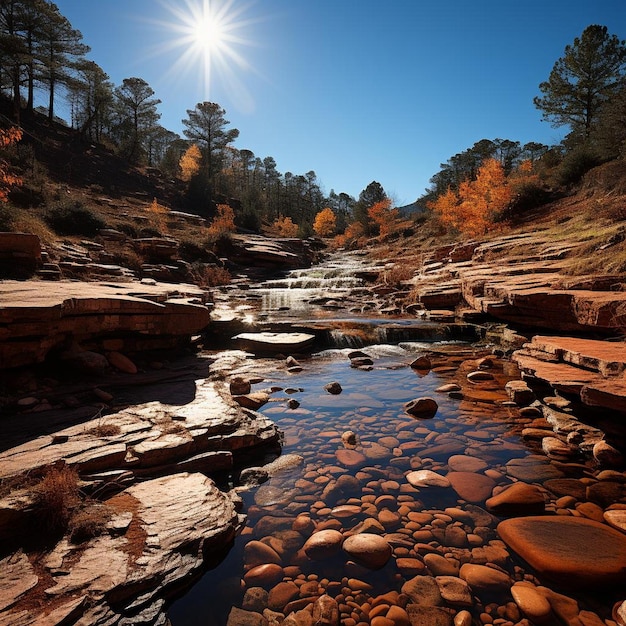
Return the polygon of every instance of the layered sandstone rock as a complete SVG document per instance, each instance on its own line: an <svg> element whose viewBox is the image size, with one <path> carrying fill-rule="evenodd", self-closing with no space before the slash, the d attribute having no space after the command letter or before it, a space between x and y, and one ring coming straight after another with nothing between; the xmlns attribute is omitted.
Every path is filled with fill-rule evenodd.
<svg viewBox="0 0 626 626"><path fill-rule="evenodd" d="M152 283L82 283L70 281L49 282L33 281L5 281L0 284L0 368L9 368L42 362L51 350L66 347L72 342L100 342L110 336L121 337L129 349L147 347L172 347L205 329L209 322L209 311L203 303L205 293L195 286Z"/></svg>
<svg viewBox="0 0 626 626"><path fill-rule="evenodd" d="M210 479L200 474L179 473L137 484L109 500L107 504L114 512L114 518L124 522L110 525L111 531L81 544L75 544L63 539L44 561L43 571L37 576L27 557L20 553L3 561L4 584L0 587L0 608L11 606L0 618L0 623L21 626L35 624L78 623L93 624L118 623L120 619L135 623L155 623L163 608L164 599L176 591L181 582L201 569L208 554L221 551L234 537L242 522L230 496L220 491ZM45 595L47 602L31 605L26 591Z"/></svg>
<svg viewBox="0 0 626 626"><path fill-rule="evenodd" d="M621 341L606 341L566 337L536 336L522 349L513 354L513 359L527 379L540 381L551 386L557 391L578 394L585 405L626 412L626 382L624 378L626 367L626 343Z"/></svg>

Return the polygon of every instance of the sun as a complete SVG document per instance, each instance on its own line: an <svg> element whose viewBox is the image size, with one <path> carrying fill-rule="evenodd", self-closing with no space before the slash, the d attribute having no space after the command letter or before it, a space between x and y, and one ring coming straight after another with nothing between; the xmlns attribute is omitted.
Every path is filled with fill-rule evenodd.
<svg viewBox="0 0 626 626"><path fill-rule="evenodd" d="M198 21L190 25L190 30L189 34L191 43L197 48L200 53L206 55L217 54L221 48L225 47L227 40L227 27L222 24L218 16L211 15L209 10L199 17Z"/></svg>
<svg viewBox="0 0 626 626"><path fill-rule="evenodd" d="M253 69L244 52L244 47L253 45L250 27L256 20L248 17L246 13L252 4L238 0L157 0L170 13L170 19L157 21L157 25L165 31L165 37L160 42L156 54L173 55L174 60L167 73L171 78L180 79L192 72L196 73L203 91L203 99L210 100L212 91L218 81L221 88L228 90L236 101L243 103L252 99L239 75Z"/></svg>

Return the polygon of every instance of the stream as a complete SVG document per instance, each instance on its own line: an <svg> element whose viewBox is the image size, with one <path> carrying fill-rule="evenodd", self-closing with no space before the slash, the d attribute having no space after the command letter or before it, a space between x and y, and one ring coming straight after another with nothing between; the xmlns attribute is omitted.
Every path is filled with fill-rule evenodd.
<svg viewBox="0 0 626 626"><path fill-rule="evenodd" d="M241 320L274 328L325 326L328 345L305 357L296 356L299 366L286 370L281 359L248 359L254 391L270 391L270 399L259 411L272 419L283 433L282 457L291 460L258 487L240 490L248 522L220 564L207 571L186 594L173 602L167 612L173 626L225 626L233 606L261 613L268 602L270 610L285 613L299 610L324 593L336 599L345 625L371 624L377 597L400 590L413 577L457 576L463 562L487 564L517 580L548 585L501 542L495 529L502 518L485 512L485 501L494 489L520 479L537 485L560 479L586 480L594 470L582 457L575 463L555 464L542 455L540 443L523 438L520 431L534 421L509 402L503 384L519 376L506 359L483 360L491 355L488 346L477 347L475 329L378 314L382 303L363 280L371 269L358 254L262 283L236 293L227 289L216 301L214 320ZM313 530L334 529L346 534L363 528L386 537L394 553L382 567L367 567L340 551L324 558L309 559L302 548ZM456 592L426 605L448 613L448 619L461 610L470 610L474 624L517 624L523 617L507 590L495 594ZM600 621L588 624L605 624L618 597L611 590L590 592L583 590L566 594ZM449 484L413 486L405 477L416 470L428 470L444 477L449 473L476 473L478 483L463 488ZM247 547L252 542L268 545L281 569L278 575L269 570L241 583L258 562L258 555ZM418 397L436 398L438 409L433 419L417 419L404 412L404 404ZM482 366L487 366L493 377L460 393L445 387ZM249 587L264 587L271 594L260 601L243 594ZM546 494L546 513L555 514L560 492ZM428 355L432 367L418 371L410 365L419 355ZM355 368L355 349L371 360L371 364ZM342 393L330 394L324 387L332 381L340 384ZM229 351L214 352L215 366L229 357Z"/></svg>

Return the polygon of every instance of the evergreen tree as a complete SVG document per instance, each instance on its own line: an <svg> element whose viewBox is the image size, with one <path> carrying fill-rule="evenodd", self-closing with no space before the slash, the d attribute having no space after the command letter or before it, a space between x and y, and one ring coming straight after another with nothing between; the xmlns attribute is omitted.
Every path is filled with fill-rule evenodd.
<svg viewBox="0 0 626 626"><path fill-rule="evenodd" d="M120 140L122 152L127 159L132 162L139 161L145 154L144 141L150 132L155 128L160 117L156 107L161 101L153 97L154 91L145 80L135 77L123 79L122 85L114 89L114 95L117 101L119 118L116 129Z"/></svg>
<svg viewBox="0 0 626 626"><path fill-rule="evenodd" d="M48 117L51 122L54 117L54 110L55 92L58 85L66 85L72 80L73 72L77 62L89 52L90 48L82 42L82 34L71 26L70 22L61 14L55 4L49 3L43 23L40 43L41 75L40 79L42 83L46 84L49 92Z"/></svg>
<svg viewBox="0 0 626 626"><path fill-rule="evenodd" d="M597 119L602 105L624 85L624 73L626 66L626 42L620 40L614 35L609 35L605 26L590 25L583 32L580 38L575 38L573 44L566 46L563 57L557 60L547 81L540 83L539 88L543 95L534 99L535 106L543 112L543 119L551 121L554 126L570 126L571 136L575 141L584 141L588 138Z"/></svg>
<svg viewBox="0 0 626 626"><path fill-rule="evenodd" d="M202 149L208 180L212 181L221 167L222 158L224 149L239 136L239 131L235 129L226 130L225 128L230 122L225 119L225 111L217 104L209 102L197 103L195 109L187 110L188 119L183 119L182 123L186 127L183 131L184 135L193 142L197 142Z"/></svg>

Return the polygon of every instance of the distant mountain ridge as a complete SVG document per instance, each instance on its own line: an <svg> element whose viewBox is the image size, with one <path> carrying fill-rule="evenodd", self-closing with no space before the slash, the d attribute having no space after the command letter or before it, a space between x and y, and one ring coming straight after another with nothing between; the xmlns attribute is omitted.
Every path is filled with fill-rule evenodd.
<svg viewBox="0 0 626 626"><path fill-rule="evenodd" d="M415 202L402 206L397 208L401 216L406 217L414 217L418 215L425 214L427 210L426 206L415 201Z"/></svg>

